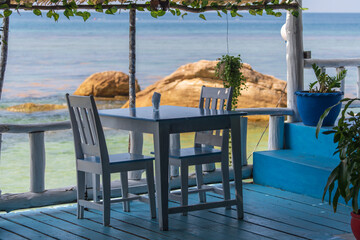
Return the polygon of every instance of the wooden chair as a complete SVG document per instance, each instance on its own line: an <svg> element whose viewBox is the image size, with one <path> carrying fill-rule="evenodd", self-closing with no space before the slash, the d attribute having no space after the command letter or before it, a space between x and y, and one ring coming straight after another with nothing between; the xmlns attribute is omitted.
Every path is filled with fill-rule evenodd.
<svg viewBox="0 0 360 240"><path fill-rule="evenodd" d="M129 200L142 200L150 203L151 217L156 218L155 194L153 164L154 158L137 154L132 154L128 153L109 155L102 126L100 120L95 102L93 97L73 96L66 95L74 138L76 159L77 183L77 204L78 208L77 213L78 218L82 219L84 216L84 207L99 210L103 212L103 224L106 226L110 224L110 203L119 202L124 202L124 211L130 211ZM138 170L143 170L145 168L148 187L149 199L128 192L128 186L127 171ZM111 199L111 173L120 173L121 179L122 199ZM94 201L88 201L86 198L85 173L93 174L93 183ZM99 175L102 180L102 201L98 200L97 193L99 184L95 179L99 179Z"/></svg>
<svg viewBox="0 0 360 240"><path fill-rule="evenodd" d="M181 205L188 205L188 170L189 166L195 165L196 173L197 190L193 191L199 193L200 202L206 202L206 191L213 191L216 193L223 195L225 200L230 200L229 171L229 161L228 157L229 151L229 130L215 130L217 131L197 132L195 134L195 142L194 147L182 149L170 150L170 158L169 156L170 165L174 165L180 167L181 175L181 197L174 194L170 194L171 199L180 201ZM201 92L199 107L205 109L231 110L232 94L232 88L212 88L203 86ZM216 163L221 161L222 181L223 189L206 186L203 182L202 168L202 164ZM214 149L214 147L219 147L222 149ZM183 215L187 215L186 211Z"/></svg>

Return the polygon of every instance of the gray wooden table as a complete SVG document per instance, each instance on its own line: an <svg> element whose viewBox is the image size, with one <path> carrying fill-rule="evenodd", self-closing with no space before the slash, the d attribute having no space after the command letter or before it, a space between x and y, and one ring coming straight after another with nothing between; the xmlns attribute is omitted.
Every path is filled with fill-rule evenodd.
<svg viewBox="0 0 360 240"><path fill-rule="evenodd" d="M243 219L242 176L242 165L240 156L241 142L240 134L241 124L240 117L246 113L222 110L212 110L195 108L172 106L161 106L158 112L154 112L152 107L146 107L130 109L114 109L100 110L99 113L103 126L105 127L153 134L154 139L156 186L159 225L161 230L168 230L168 214L186 211L190 211L234 205L237 205L237 215L238 219ZM232 145L232 157L235 179L236 198L231 200L205 203L187 206L168 208L168 178L169 156L169 135L175 133L202 131L224 129L231 129Z"/></svg>

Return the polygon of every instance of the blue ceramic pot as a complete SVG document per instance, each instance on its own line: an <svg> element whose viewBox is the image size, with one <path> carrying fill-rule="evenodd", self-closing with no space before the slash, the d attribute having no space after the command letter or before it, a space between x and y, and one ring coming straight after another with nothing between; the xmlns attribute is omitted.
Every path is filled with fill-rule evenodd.
<svg viewBox="0 0 360 240"><path fill-rule="evenodd" d="M310 93L307 91L298 91L294 93L297 97L297 104L300 115L304 125L312 126L316 126L321 116L327 108L334 105L339 102L342 98L344 92L322 93ZM323 126L333 126L340 112L341 108L341 104L339 104L330 111L329 115L325 118L323 122Z"/></svg>

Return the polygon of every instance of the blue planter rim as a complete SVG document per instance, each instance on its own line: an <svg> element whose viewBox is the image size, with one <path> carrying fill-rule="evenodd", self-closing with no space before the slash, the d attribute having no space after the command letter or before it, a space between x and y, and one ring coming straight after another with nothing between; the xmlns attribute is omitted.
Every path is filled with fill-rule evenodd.
<svg viewBox="0 0 360 240"><path fill-rule="evenodd" d="M297 91L296 90L295 95L299 96L310 97L318 97L335 96L339 96L344 95L344 93L339 91L335 92L327 93L311 93L307 91Z"/></svg>

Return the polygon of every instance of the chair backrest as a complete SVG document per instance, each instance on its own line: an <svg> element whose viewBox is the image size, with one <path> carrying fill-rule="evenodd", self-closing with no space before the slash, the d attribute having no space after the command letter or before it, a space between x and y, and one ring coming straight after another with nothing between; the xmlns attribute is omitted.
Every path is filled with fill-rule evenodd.
<svg viewBox="0 0 360 240"><path fill-rule="evenodd" d="M103 129L100 120L95 102L93 96L71 96L67 93L66 96L69 111L72 128L74 137L75 151L77 159L82 159L90 157L98 157L102 164L108 164L109 162L107 149Z"/></svg>
<svg viewBox="0 0 360 240"><path fill-rule="evenodd" d="M207 87L203 86L201 92L199 104L199 108L208 109L227 110L231 110L232 96L232 88L217 88ZM203 144L204 145L223 147L226 142L228 142L228 138L229 134L228 130L221 131L220 129L215 131L197 132L195 136L195 145Z"/></svg>

